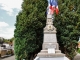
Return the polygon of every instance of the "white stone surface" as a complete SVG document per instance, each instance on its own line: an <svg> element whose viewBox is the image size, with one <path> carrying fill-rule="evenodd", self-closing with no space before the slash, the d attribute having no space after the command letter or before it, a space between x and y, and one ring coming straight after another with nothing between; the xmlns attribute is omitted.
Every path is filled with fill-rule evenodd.
<svg viewBox="0 0 80 60"><path fill-rule="evenodd" d="M53 20L51 19L47 19L47 20L46 24L49 25L47 24L52 25L53 24Z"/></svg>
<svg viewBox="0 0 80 60"><path fill-rule="evenodd" d="M56 38L57 40L56 35L57 34L44 34L44 42L57 42Z"/></svg>
<svg viewBox="0 0 80 60"><path fill-rule="evenodd" d="M47 14L47 18L52 18L52 15L51 14Z"/></svg>
<svg viewBox="0 0 80 60"><path fill-rule="evenodd" d="M64 60L71 60L66 57L64 57Z"/></svg>
<svg viewBox="0 0 80 60"><path fill-rule="evenodd" d="M42 58L37 57L33 60L70 60L66 57L62 57L52 58L44 58L46 57Z"/></svg>
<svg viewBox="0 0 80 60"><path fill-rule="evenodd" d="M48 53L54 53L55 55L55 49L53 48L48 48Z"/></svg>
<svg viewBox="0 0 80 60"><path fill-rule="evenodd" d="M48 44L44 46L46 47L44 48L56 48L56 44L53 45L51 44L52 45Z"/></svg>
<svg viewBox="0 0 80 60"><path fill-rule="evenodd" d="M38 60L40 58L38 57L37 57L33 60Z"/></svg>
<svg viewBox="0 0 80 60"><path fill-rule="evenodd" d="M64 60L64 57L59 57L57 58L41 58L38 60Z"/></svg>

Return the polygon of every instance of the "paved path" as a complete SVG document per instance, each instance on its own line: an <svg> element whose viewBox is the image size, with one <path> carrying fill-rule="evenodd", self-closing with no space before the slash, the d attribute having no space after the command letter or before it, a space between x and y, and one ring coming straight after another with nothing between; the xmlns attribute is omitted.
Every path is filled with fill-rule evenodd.
<svg viewBox="0 0 80 60"><path fill-rule="evenodd" d="M12 56L10 57L8 57L0 60L15 60L15 58L16 57Z"/></svg>

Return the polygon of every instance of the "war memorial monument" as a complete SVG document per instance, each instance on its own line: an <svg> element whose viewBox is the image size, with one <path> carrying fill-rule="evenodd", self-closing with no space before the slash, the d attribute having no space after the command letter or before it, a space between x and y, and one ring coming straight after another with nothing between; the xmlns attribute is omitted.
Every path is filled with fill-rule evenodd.
<svg viewBox="0 0 80 60"><path fill-rule="evenodd" d="M66 54L61 53L60 49L59 51L59 46L57 42L57 40L56 33L57 33L56 29L53 24L54 16L53 18L54 14L54 11L57 15L59 10L58 9L57 0L48 0L47 14L46 26L45 27L43 32L44 34L43 41L42 50L38 53L36 58L33 60L70 60L64 55Z"/></svg>

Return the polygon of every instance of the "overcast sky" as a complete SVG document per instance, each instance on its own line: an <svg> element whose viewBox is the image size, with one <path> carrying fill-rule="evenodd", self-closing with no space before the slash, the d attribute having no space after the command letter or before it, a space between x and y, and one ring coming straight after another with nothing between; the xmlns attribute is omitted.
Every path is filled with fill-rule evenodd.
<svg viewBox="0 0 80 60"><path fill-rule="evenodd" d="M16 20L16 16L21 9L22 0L0 0L0 37L2 37L8 39L12 38L14 36L14 32L15 26L14 25Z"/></svg>

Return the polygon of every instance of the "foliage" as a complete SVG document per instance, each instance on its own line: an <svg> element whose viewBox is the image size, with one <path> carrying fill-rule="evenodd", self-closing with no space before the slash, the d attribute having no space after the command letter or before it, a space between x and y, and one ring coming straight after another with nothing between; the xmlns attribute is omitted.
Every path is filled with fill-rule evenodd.
<svg viewBox="0 0 80 60"><path fill-rule="evenodd" d="M12 44L14 40L14 37L10 39L4 39L4 43Z"/></svg>
<svg viewBox="0 0 80 60"><path fill-rule="evenodd" d="M72 0L58 0L59 6L59 11L60 9L59 15L55 17L55 19L54 23L57 28L57 34L58 40L60 47L60 48L62 51L63 52L71 59L73 59L74 55L75 57L75 52L77 44L78 38L79 40L80 32L80 26L79 28L80 24L80 5L79 4L80 0L74 0L76 1Z"/></svg>
<svg viewBox="0 0 80 60"><path fill-rule="evenodd" d="M15 37L15 51L16 59L19 60L25 59L28 60L33 60L34 56L35 58L35 54L36 54L41 50L43 38L43 34L42 31L43 33L43 28L45 25L45 21L46 21L45 17L45 13L46 7L45 6L47 5L46 0L38 0L40 1L36 0L24 0L22 4L22 11L20 11L16 18L16 22L15 27L16 27L14 35Z"/></svg>
<svg viewBox="0 0 80 60"><path fill-rule="evenodd" d="M0 37L0 44L3 44L4 40L4 38Z"/></svg>
<svg viewBox="0 0 80 60"><path fill-rule="evenodd" d="M79 47L77 52L80 54L80 49Z"/></svg>

